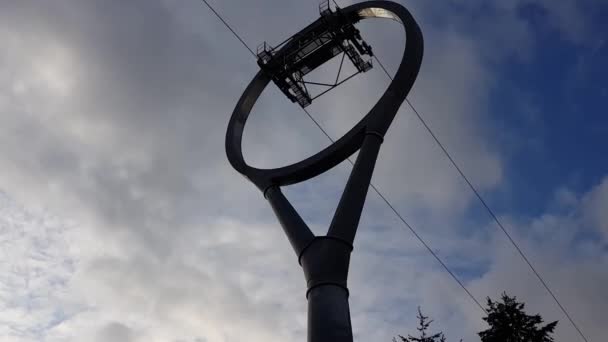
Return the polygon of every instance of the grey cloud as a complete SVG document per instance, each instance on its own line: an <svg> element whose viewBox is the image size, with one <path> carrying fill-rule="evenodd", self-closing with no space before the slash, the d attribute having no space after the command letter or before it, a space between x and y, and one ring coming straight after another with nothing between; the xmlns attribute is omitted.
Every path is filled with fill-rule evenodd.
<svg viewBox="0 0 608 342"><path fill-rule="evenodd" d="M305 333L305 287L296 259L258 191L230 168L223 153L223 135L232 106L257 68L252 59L200 2L111 1L43 3L0 4L0 35L10 48L0 63L2 125L0 129L0 186L26 206L44 206L78 223L78 232L65 233L76 268L66 275L66 295L46 307L72 307L69 318L46 331L49 340L63 341L86 340L99 332L148 341L187 340L234 341L246 334L251 341L303 340ZM351 280L353 320L357 336L364 340L387 339L414 326L414 316L393 303L413 307L421 301L455 335L476 324L478 313L420 247L399 229L397 221L370 195L355 253ZM421 77L411 98L482 189L491 190L502 182L502 157L483 133L487 92L493 78L493 59L484 55L484 46L460 31L434 27L428 16L430 5L415 4L427 37L427 55ZM464 187L405 108L388 135L374 181L402 208L410 208L408 214L451 262L487 264L499 257L476 255L490 250L491 235L482 233L462 239L455 228L471 197L462 199ZM301 112L270 88L256 107L245 136L247 158L255 165L276 166L309 155L328 143ZM314 4L305 1L283 2L269 1L240 3L221 1L214 4L249 42L280 41L316 16ZM377 70L336 91L338 102L320 101L313 109L334 136L344 132L363 108L370 107L386 82ZM319 212L329 218L348 168L341 167L315 183L287 190L318 231L326 228ZM391 25L366 31L389 68L394 68L397 54L390 42L402 39ZM502 56L514 53L507 47L494 53Z"/></svg>
<svg viewBox="0 0 608 342"><path fill-rule="evenodd" d="M120 342L133 342L133 333L130 328L120 323L113 322L108 324L101 328L97 335L96 340L99 342L107 342L111 341Z"/></svg>
<svg viewBox="0 0 608 342"><path fill-rule="evenodd" d="M582 198L583 206L583 214L585 218L591 225L604 234L604 236L608 236L608 178L604 178L600 184L593 189Z"/></svg>
<svg viewBox="0 0 608 342"><path fill-rule="evenodd" d="M508 223L507 227L528 257L567 310L590 340L599 339L603 332L598 318L602 316L606 301L599 293L608 285L608 278L605 273L607 258L604 242L588 235L590 231L585 218L578 213L585 212L588 205L588 201L580 201L575 205L553 212L548 212L531 220L511 220L507 217L502 220ZM560 320L556 334L559 339L568 340L576 340L580 338L576 331L520 257L506 241L502 233L495 236L493 264L489 271L480 278L472 282L471 288L480 295L496 297L498 291L505 290L525 301L530 312L540 312L547 321ZM602 183L589 190L582 198L588 198L602 187ZM608 203L605 198L595 204L605 207Z"/></svg>
<svg viewBox="0 0 608 342"><path fill-rule="evenodd" d="M36 21L48 41L58 41L75 53L70 71L78 83L69 101L52 108L55 112L53 119L41 120L48 111L47 103L34 104L28 115L8 117L9 125L14 122L13 144L6 145L5 155L33 172L42 172L35 179L48 179L61 185L66 191L66 197L76 196L76 201L91 202L90 206L102 211L102 218L132 225L151 213L148 204L131 197L143 197L169 207L169 219L176 220L180 210L196 211L183 204L201 201L200 194L198 187L215 185L204 183L210 172L236 178L225 165L221 141L228 108L218 108L216 99L227 93L220 78L227 70L218 70L210 54L213 50L201 45L201 39L176 30L166 9L148 2L125 6L120 2L103 2L97 9L93 3L71 7L71 11L57 13L49 19ZM35 33L22 32L19 24L9 28L13 34L20 34L30 50L38 43L31 40ZM29 101L38 94L34 93L20 101ZM14 60L6 68L12 68L21 61ZM166 204L162 198L172 198Z"/></svg>

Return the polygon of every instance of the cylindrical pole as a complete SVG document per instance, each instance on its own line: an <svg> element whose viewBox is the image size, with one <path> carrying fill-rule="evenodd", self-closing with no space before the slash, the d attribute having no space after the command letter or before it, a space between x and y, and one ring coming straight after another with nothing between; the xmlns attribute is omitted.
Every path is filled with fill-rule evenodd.
<svg viewBox="0 0 608 342"><path fill-rule="evenodd" d="M338 286L328 284L315 287L308 292L308 342L352 342L353 340L347 290Z"/></svg>

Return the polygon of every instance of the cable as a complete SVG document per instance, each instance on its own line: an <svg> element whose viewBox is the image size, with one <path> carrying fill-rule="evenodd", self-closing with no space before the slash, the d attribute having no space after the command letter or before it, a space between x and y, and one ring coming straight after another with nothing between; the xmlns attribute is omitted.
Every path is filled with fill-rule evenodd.
<svg viewBox="0 0 608 342"><path fill-rule="evenodd" d="M538 279L542 285L550 295L584 341L588 342L586 337L578 326L539 273L526 256L519 246L515 241L478 191L451 156L447 150L434 133L429 126L410 101L406 97L406 102L431 136L460 175L464 180L494 221ZM444 267L477 304L487 313L487 312L447 267L436 255L394 208L375 187L373 184L369 184L412 232ZM391 82L393 78L381 62L377 55L373 56ZM331 138L322 128L316 120L304 109L307 114L329 139L333 142ZM332 0L337 7L338 5L336 0ZM353 164L349 158L348 161Z"/></svg>
<svg viewBox="0 0 608 342"><path fill-rule="evenodd" d="M488 313L484 307L480 303L460 280L449 268L443 261L430 247L417 232L403 217L381 192L376 187L373 183L369 185L394 213L400 220L411 232L416 238L431 254L441 265L484 313ZM334 141L331 137L323 128L319 123L306 109L302 107L303 110L307 115L329 140L333 143ZM353 162L349 157L347 159L349 163L354 166ZM339 7L336 0L332 0L336 7ZM386 72L386 69L381 65L382 69ZM390 75L388 74L390 79Z"/></svg>
<svg viewBox="0 0 608 342"><path fill-rule="evenodd" d="M472 300L476 303L479 308L487 314L487 311L448 267L412 227L386 198L382 194L375 186L373 183L369 183L372 188L414 235L433 256L451 276L463 289ZM206 0L202 0L209 8L235 36L251 53L255 57L257 56L240 37L214 9ZM307 115L332 143L335 141L332 138L305 108L301 107ZM351 165L355 164L348 157L347 159Z"/></svg>
<svg viewBox="0 0 608 342"><path fill-rule="evenodd" d="M376 187L372 182L370 186L394 213L400 220L411 232L417 239L431 254L451 276L467 294L485 314L489 313L485 309L466 287L441 259L430 247L415 230L404 218L388 200ZM334 140L331 137L305 108L302 108L307 115L333 144ZM354 166L354 164L350 158L347 158L350 164Z"/></svg>
<svg viewBox="0 0 608 342"><path fill-rule="evenodd" d="M588 342L588 340L571 317L567 311L562 305L553 292L548 286L542 277L531 263L506 229L496 215L483 198L451 156L422 117L410 101L406 97L406 102L431 136L460 175L465 181L486 210L514 247L535 275L546 290L551 296L573 326L577 331L584 341ZM393 78L388 72L377 56L373 56L392 82Z"/></svg>
<svg viewBox="0 0 608 342"><path fill-rule="evenodd" d="M508 239L554 300L564 314L585 342L588 342L588 340L563 306L541 276L528 259L518 245L511 236L493 211L469 180L425 121L410 101L406 97L406 102L414 112L427 131L432 137L456 170L465 181L492 218L507 237ZM383 200L426 248L446 270L458 283L483 311L488 313L477 300L439 257L432 250L390 203L373 184L369 184L372 188ZM202 0L208 7L222 22L254 57L257 57L253 51L206 0ZM307 110L303 108L305 112L320 130L333 142L333 140L323 129ZM393 79L377 56L373 56L391 81ZM332 1L337 5L336 0ZM351 164L354 162L348 159Z"/></svg>
<svg viewBox="0 0 608 342"><path fill-rule="evenodd" d="M243 40L220 15L206 0L202 0L207 6L217 17L233 34L251 54L255 57L257 56L254 52Z"/></svg>

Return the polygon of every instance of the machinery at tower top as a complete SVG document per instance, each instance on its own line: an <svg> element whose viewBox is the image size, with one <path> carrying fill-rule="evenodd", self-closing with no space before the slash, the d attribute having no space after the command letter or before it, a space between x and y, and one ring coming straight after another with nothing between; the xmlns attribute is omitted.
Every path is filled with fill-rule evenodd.
<svg viewBox="0 0 608 342"><path fill-rule="evenodd" d="M320 18L274 48L265 42L258 47L257 52L258 64L277 86L292 102L296 102L303 108L311 104L313 100L321 96L360 73L368 71L373 67L371 59L373 55L372 48L364 41L355 25L361 18L356 14L346 14L337 6L332 10L328 0L321 3L319 7ZM305 79L305 76L338 55L343 55L334 83L313 82ZM346 56L357 70L352 74L340 80L343 64ZM323 91L312 95L307 85L324 86Z"/></svg>

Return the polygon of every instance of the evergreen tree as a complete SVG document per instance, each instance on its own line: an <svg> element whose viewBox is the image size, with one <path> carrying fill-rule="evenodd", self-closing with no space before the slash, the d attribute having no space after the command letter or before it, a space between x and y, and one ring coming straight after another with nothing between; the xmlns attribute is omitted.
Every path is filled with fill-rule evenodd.
<svg viewBox="0 0 608 342"><path fill-rule="evenodd" d="M478 333L482 342L550 342L554 341L552 334L558 322L557 321L541 326L543 320L539 314L535 315L527 315L524 311L525 304L522 302L517 302L516 297L510 297L504 291L501 297L501 302L495 302L488 298L487 303L488 308L487 311L488 315L482 319L487 322L490 327L486 330Z"/></svg>
<svg viewBox="0 0 608 342"><path fill-rule="evenodd" d="M419 321L419 325L416 329L420 332L418 337L413 337L412 335L408 335L408 337L404 337L399 335L400 342L445 342L446 340L444 334L441 332L433 334L428 335L427 332L428 329L433 320L429 320L429 317L422 314L420 307L418 307L418 313L417 317ZM398 342L396 338L393 338L393 342Z"/></svg>

